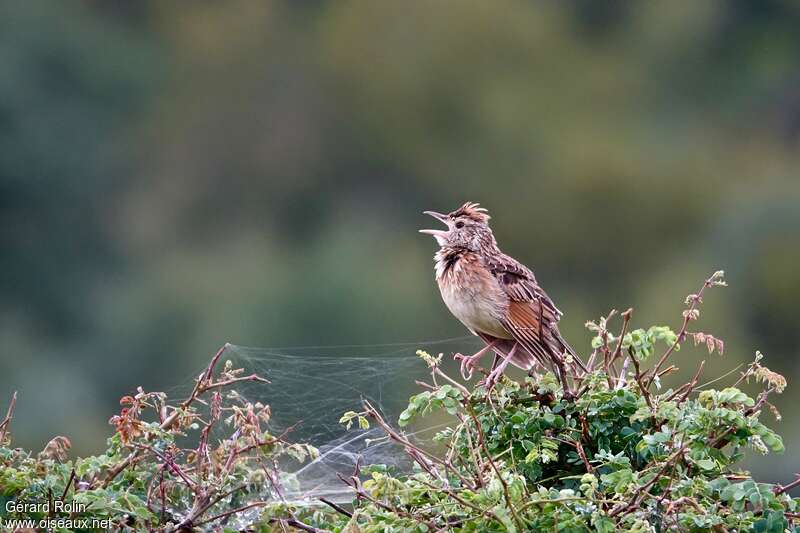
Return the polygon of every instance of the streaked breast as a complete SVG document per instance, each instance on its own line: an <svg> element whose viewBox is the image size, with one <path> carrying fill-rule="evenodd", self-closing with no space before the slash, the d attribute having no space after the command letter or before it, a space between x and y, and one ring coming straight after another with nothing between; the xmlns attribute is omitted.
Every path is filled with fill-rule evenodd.
<svg viewBox="0 0 800 533"><path fill-rule="evenodd" d="M513 338L502 325L499 319L504 315L507 304L507 298L495 279L483 266L478 257L468 253L445 265L437 263L437 280L443 300L448 308L455 317L471 330L504 339Z"/></svg>

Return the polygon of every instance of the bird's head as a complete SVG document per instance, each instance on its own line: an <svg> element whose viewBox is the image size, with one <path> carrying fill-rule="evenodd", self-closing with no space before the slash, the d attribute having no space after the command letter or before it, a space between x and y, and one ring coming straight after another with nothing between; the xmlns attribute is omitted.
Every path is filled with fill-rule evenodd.
<svg viewBox="0 0 800 533"><path fill-rule="evenodd" d="M481 207L477 203L467 202L458 209L447 214L443 214L433 211L425 211L424 213L435 218L447 226L447 230L426 229L418 230L422 233L432 235L441 247L463 248L476 251L488 245L494 244L494 238L488 224L489 216L486 209Z"/></svg>

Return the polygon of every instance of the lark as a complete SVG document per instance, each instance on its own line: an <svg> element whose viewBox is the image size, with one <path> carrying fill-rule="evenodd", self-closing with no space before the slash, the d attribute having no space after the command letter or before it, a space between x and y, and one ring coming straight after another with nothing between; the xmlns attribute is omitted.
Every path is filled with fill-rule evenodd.
<svg viewBox="0 0 800 533"><path fill-rule="evenodd" d="M574 375L575 365L585 372L585 367L575 352L561 335L557 326L562 313L539 285L533 271L500 250L488 222L490 217L486 209L476 203L468 202L447 215L432 211L423 212L445 224L446 229L424 229L419 232L434 236L440 248L435 255L435 276L443 300L450 312L474 334L481 338L487 345L472 356L455 355L461 362L462 377L469 380L473 369L482 357L493 350L500 361L484 380L489 389L497 382L509 363L534 373L539 369L551 369L561 382L565 391L569 391L568 376Z"/></svg>

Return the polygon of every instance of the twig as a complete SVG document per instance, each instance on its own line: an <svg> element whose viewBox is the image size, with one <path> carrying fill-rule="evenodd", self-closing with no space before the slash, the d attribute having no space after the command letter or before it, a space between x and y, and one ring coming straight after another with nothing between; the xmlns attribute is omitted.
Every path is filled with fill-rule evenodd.
<svg viewBox="0 0 800 533"><path fill-rule="evenodd" d="M225 466L226 470L229 470L235 458L254 449L260 448L264 446L275 444L279 442L284 442L284 438L299 425L303 421L299 421L288 427L279 435L264 441L260 441L246 446L240 449L238 449L234 446L228 459Z"/></svg>
<svg viewBox="0 0 800 533"><path fill-rule="evenodd" d="M390 439L402 444L419 465L431 473L430 467L425 459L429 460L440 465L457 476L464 485L474 489L474 487L471 482L459 472L453 465L426 451L418 447L401 435L391 427L369 401L365 400L363 402L367 415L374 419L379 426L386 432Z"/></svg>
<svg viewBox="0 0 800 533"><path fill-rule="evenodd" d="M166 509L166 488L164 484L164 473L162 468L160 473L159 488L159 493L161 500L161 523L165 523Z"/></svg>
<svg viewBox="0 0 800 533"><path fill-rule="evenodd" d="M603 328L601 332L601 337L603 342L602 347L604 371L608 382L609 388L613 388L613 379L610 368L610 356L608 342L608 323L613 316L618 312L614 309L612 309L603 321Z"/></svg>
<svg viewBox="0 0 800 533"><path fill-rule="evenodd" d="M686 400L690 394L691 394L698 382L700 374L701 374L705 364L705 360L702 360L696 372L691 380L686 384L677 390L671 395L667 398L667 402L678 395L680 390L686 388L682 392L677 402L679 404Z"/></svg>
<svg viewBox="0 0 800 533"><path fill-rule="evenodd" d="M676 499L677 500L670 501L665 514L668 515L672 514L673 510L686 502L701 514L706 514L706 510L701 507L695 500L687 496L683 496Z"/></svg>
<svg viewBox="0 0 800 533"><path fill-rule="evenodd" d="M591 465L588 459L580 440L575 440L573 444L577 451L585 466L588 473L593 473L594 469Z"/></svg>
<svg viewBox="0 0 800 533"><path fill-rule="evenodd" d="M353 514L348 511L337 504L325 498L319 498L319 500L341 514L349 518L352 518Z"/></svg>
<svg viewBox="0 0 800 533"><path fill-rule="evenodd" d="M609 365L612 365L615 361L621 354L623 339L627 331L628 326L633 312L633 308L629 308L624 312L621 315L623 322L622 326L615 349L611 356L609 361Z"/></svg>
<svg viewBox="0 0 800 533"><path fill-rule="evenodd" d="M768 388L761 393L755 404L744 411L744 416L748 417L760 409L765 404L770 393L775 390L772 388ZM710 445L713 447L719 449L723 448L728 442L727 438L729 434L733 432L736 426L730 426Z"/></svg>
<svg viewBox="0 0 800 533"><path fill-rule="evenodd" d="M270 381L255 374L251 374L251 375L233 378L223 381L212 383L201 388L197 394L201 394L209 390L228 386L240 382L255 381L266 384L270 384Z"/></svg>
<svg viewBox="0 0 800 533"><path fill-rule="evenodd" d="M229 510L198 522L187 524L183 529L199 526L213 522L244 511L252 508L265 506L270 504L270 502L264 501L256 501L237 508ZM288 525L306 531L316 533L322 533L328 530L319 529L301 522L295 518L286 519L274 518L270 522L284 522Z"/></svg>
<svg viewBox="0 0 800 533"><path fill-rule="evenodd" d="M633 497L629 503L624 503L611 510L608 516L613 517L627 509L632 509L639 505L637 501L641 495L647 492L655 484L671 465L686 449L686 445L684 444L666 460L662 467L649 482L637 489Z"/></svg>
<svg viewBox="0 0 800 533"><path fill-rule="evenodd" d="M655 411L651 396L649 392L648 387L644 384L639 362L634 353L632 348L628 348L628 354L634 365L635 371L634 377L647 404L651 412L651 417L654 427L656 427L655 415Z"/></svg>
<svg viewBox="0 0 800 533"><path fill-rule="evenodd" d="M365 499L382 509L396 514L405 517L412 519L424 525L430 530L438 530L434 523L402 509L387 504L382 502L371 495L364 489L360 480L356 475L346 478L340 474L337 474L341 480L354 489L359 499Z"/></svg>
<svg viewBox="0 0 800 533"><path fill-rule="evenodd" d="M664 353L652 370L652 375L649 379L647 384L648 388L654 380L659 370L668 358L683 341L685 338L689 322L695 318L695 311L698 304L702 302L702 297L706 288L710 287L716 283L723 283L715 280L717 280L717 275L716 273L706 280L696 295L690 295L691 302L688 308L683 313L684 318L683 323L677 335L675 340Z"/></svg>
<svg viewBox="0 0 800 533"><path fill-rule="evenodd" d="M302 522L296 518L282 520L288 525L295 528L312 533L330 533L329 531L311 526ZM274 522L277 519L273 519Z"/></svg>
<svg viewBox="0 0 800 533"><path fill-rule="evenodd" d="M475 475L477 487L484 487L483 476L483 466L480 460L480 456L475 449L471 433L466 426L466 422L460 414L461 421L465 428L465 433L467 437L467 443L470 453L470 457L474 463L476 472Z"/></svg>
<svg viewBox="0 0 800 533"><path fill-rule="evenodd" d="M440 376L446 380L458 389L463 395L465 399L471 396L469 391L462 385L451 378L443 372L438 367L434 367L434 371L436 375Z"/></svg>
<svg viewBox="0 0 800 533"><path fill-rule="evenodd" d="M64 501L69 490L69 489L73 482L75 478L76 474L75 468L72 468L70 474L70 475L66 484L63 492L60 499L62 501Z"/></svg>
<svg viewBox="0 0 800 533"><path fill-rule="evenodd" d="M10 403L6 413L6 415L0 424L0 443L3 442L8 432L13 416L17 399L17 391L14 391L12 395Z"/></svg>
<svg viewBox="0 0 800 533"><path fill-rule="evenodd" d="M517 512L511 500L510 494L507 482L503 479L502 474L493 460L486 444L482 428L480 423L472 408L468 406L468 411L474 422L478 433L479 445L483 450L488 462L494 471L503 489L504 497L507 506L516 524L520 531L525 531L526 529Z"/></svg>
<svg viewBox="0 0 800 533"><path fill-rule="evenodd" d="M775 487L774 492L777 496L778 495L782 494L800 485L800 473L796 474L796 478L793 482L783 485Z"/></svg>
<svg viewBox="0 0 800 533"><path fill-rule="evenodd" d="M594 370L594 366L596 359L597 353L597 349L593 350L586 364L589 373L593 371Z"/></svg>
<svg viewBox="0 0 800 533"><path fill-rule="evenodd" d="M175 462L171 457L168 457L151 446L141 445L135 445L137 449L149 451L161 459L168 469L180 477L186 484L189 488L193 489L197 486L197 482L193 480L186 474L183 471Z"/></svg>
<svg viewBox="0 0 800 533"><path fill-rule="evenodd" d="M446 494L457 502L478 512L487 517L500 523L502 523L494 512L490 510L483 509L474 504L467 501L457 495L452 489L444 487L438 487L431 483L421 480L420 481L421 483L431 488L438 490L444 490Z"/></svg>
<svg viewBox="0 0 800 533"><path fill-rule="evenodd" d="M265 382L263 378L253 375L234 379L221 382L213 383L213 371L223 353L231 344L226 343L215 353L206 369L203 373L196 381L190 396L175 409L164 420L159 427L162 431L171 428L181 413L185 411L193 402L197 401L199 396L210 389L231 384L241 381L258 381ZM99 487L105 488L112 481L140 455L141 450L135 450L124 459L109 469Z"/></svg>
<svg viewBox="0 0 800 533"><path fill-rule="evenodd" d="M697 390L702 389L706 387L727 377L737 371L743 366L740 364L735 367L721 376L706 382L694 388Z"/></svg>

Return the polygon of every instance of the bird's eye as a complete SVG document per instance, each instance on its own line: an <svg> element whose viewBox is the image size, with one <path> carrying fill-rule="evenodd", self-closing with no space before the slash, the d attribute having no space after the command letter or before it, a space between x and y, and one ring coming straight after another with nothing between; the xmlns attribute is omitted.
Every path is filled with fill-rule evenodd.
<svg viewBox="0 0 800 533"><path fill-rule="evenodd" d="M456 228L459 229L464 227L464 222L461 221L457 221L455 225Z"/></svg>

